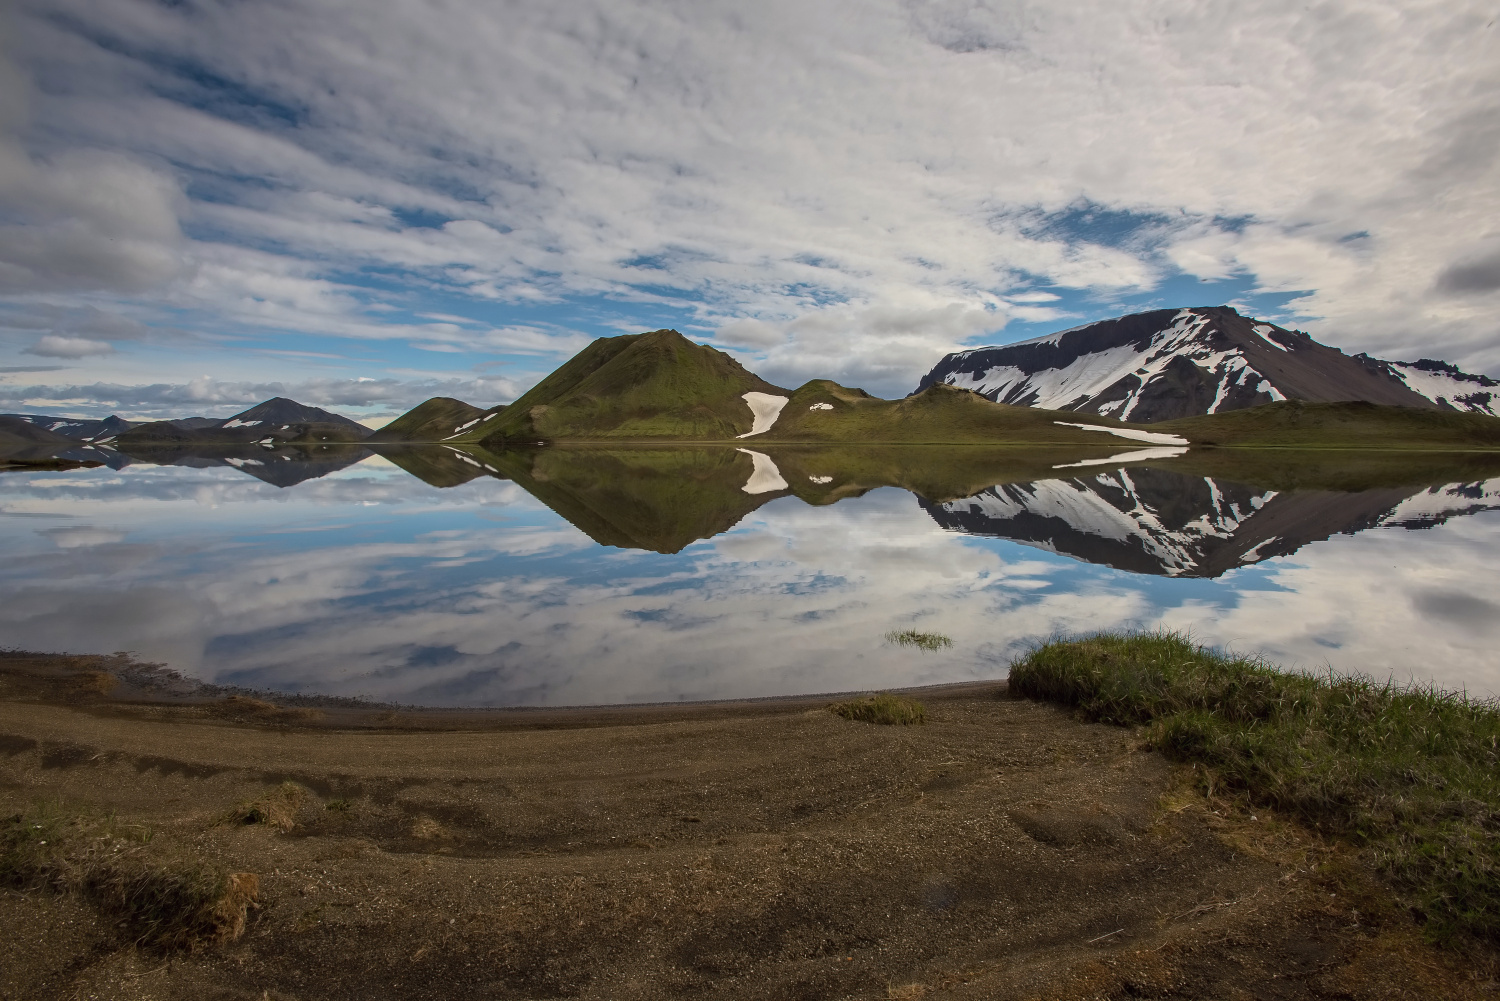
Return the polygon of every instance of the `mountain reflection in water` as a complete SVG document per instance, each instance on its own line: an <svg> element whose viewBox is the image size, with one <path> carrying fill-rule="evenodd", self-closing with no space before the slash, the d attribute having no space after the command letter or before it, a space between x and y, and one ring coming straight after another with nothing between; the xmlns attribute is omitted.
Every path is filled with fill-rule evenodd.
<svg viewBox="0 0 1500 1001"><path fill-rule="evenodd" d="M0 475L0 643L27 648L101 652L129 649L215 683L433 704L570 704L754 696L874 688L1003 676L1008 660L1038 638L1101 628L1189 628L1198 640L1262 652L1288 664L1411 676L1487 693L1500 690L1500 611L1490 599L1500 522L1500 456L1344 455L1340 460L1208 450L1168 456L1027 449L583 446L500 453L442 447L285 446L107 454L102 468ZM908 625L953 636L952 651L921 655L883 643L887 630Z"/></svg>

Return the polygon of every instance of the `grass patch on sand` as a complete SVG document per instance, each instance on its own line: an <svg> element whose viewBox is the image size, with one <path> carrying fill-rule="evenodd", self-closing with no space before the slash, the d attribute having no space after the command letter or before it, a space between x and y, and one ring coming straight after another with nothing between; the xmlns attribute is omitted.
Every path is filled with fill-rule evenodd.
<svg viewBox="0 0 1500 1001"><path fill-rule="evenodd" d="M914 700L886 693L880 693L869 697L838 703L829 707L831 712L846 719L885 725L906 725L921 724L925 722L925 708L923 704Z"/></svg>
<svg viewBox="0 0 1500 1001"><path fill-rule="evenodd" d="M296 817L308 795L308 791L300 785L287 781L255 800L243 803L231 810L223 820L229 824L264 825L284 833L296 826Z"/></svg>
<svg viewBox="0 0 1500 1001"><path fill-rule="evenodd" d="M900 631L894 630L885 634L886 641L896 645L914 647L930 652L952 647L954 642L950 637L937 633L931 633L908 629Z"/></svg>
<svg viewBox="0 0 1500 1001"><path fill-rule="evenodd" d="M71 812L54 805L41 805L0 820L0 884L19 891L75 893L87 899L138 946L175 951L238 939L243 932L248 908L256 904L259 890L258 877L252 873L227 873L196 864L147 858L147 846L153 841L149 829Z"/></svg>
<svg viewBox="0 0 1500 1001"><path fill-rule="evenodd" d="M1500 942L1500 709L1495 702L1437 690L1348 677L1286 673L1261 660L1221 654L1169 633L1107 634L1044 644L1011 666L1009 693L1074 706L1093 721L1145 727L1146 744L1173 759L1200 765L1208 791L1236 791L1361 846L1424 922L1424 930L1433 940Z"/></svg>

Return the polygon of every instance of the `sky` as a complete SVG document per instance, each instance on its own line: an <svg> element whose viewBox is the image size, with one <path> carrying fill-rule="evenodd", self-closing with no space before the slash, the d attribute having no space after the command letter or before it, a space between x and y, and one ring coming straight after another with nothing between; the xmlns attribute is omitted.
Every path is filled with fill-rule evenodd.
<svg viewBox="0 0 1500 1001"><path fill-rule="evenodd" d="M949 350L1013 341L1140 309L1229 303L1343 349L1403 360L1432 356L1500 376L1500 37L1494 5L1475 2L1000 2L996 0L812 0L508 3L501 0L9 0L0 6L0 411L126 417L227 416L276 394L379 423L436 394L486 406L509 401L595 337L669 327L728 351L778 386L824 376L889 397L905 394Z"/></svg>

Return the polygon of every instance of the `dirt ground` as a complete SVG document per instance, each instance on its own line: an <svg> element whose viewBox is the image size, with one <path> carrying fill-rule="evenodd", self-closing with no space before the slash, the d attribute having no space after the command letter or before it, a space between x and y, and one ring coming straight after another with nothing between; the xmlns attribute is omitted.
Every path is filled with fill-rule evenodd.
<svg viewBox="0 0 1500 1001"><path fill-rule="evenodd" d="M111 700L108 681L42 685L0 670L0 820L50 809L144 832L128 851L258 875L259 897L238 940L171 953L132 944L130 930L81 893L0 888L0 999L661 999L1477 998L1495 996L1494 987L1457 956L1423 944L1412 918L1382 893L1356 857L1268 814L1199 795L1186 772L1139 748L1130 731L1080 722L1057 708L1007 698L999 684L923 693L929 722L904 728L843 720L811 700L683 709L539 714L322 713L235 699L171 705Z"/></svg>

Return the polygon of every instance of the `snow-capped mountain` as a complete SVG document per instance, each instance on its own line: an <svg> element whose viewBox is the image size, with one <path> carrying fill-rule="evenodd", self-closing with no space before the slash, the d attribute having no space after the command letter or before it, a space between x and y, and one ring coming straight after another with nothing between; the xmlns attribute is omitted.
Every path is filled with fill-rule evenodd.
<svg viewBox="0 0 1500 1001"><path fill-rule="evenodd" d="M1387 362L1364 355L1349 356L1302 333L1242 316L1230 306L1149 311L1097 322L1011 345L977 348L949 354L922 379L917 391L939 382L972 390L1001 403L1095 413L1124 420L1147 422L1249 407L1284 399L1324 402L1359 400L1388 405L1475 410L1500 416L1500 384L1486 377L1470 375L1440 361Z"/></svg>
<svg viewBox="0 0 1500 1001"><path fill-rule="evenodd" d="M1006 538L1050 551L1132 572L1171 576L1216 577L1234 568L1293 553L1310 542L1379 527L1427 528L1451 518L1500 508L1500 479L1423 488L1387 488L1351 493L1328 491L1277 492L1147 468L1132 468L1087 477L997 485L969 498L942 503L920 502L937 523L946 529Z"/></svg>
<svg viewBox="0 0 1500 1001"><path fill-rule="evenodd" d="M104 419L81 419L29 414L1 415L0 416L12 418L72 440L92 443L108 441L136 424L113 415Z"/></svg>

